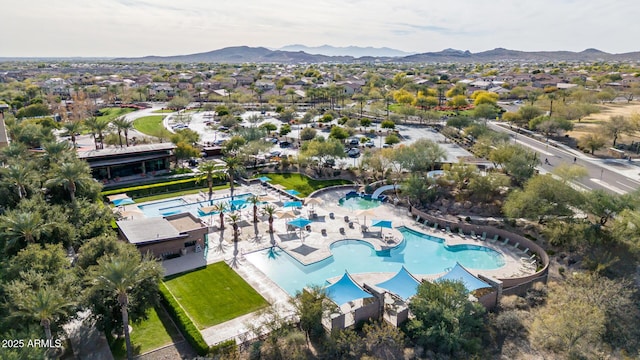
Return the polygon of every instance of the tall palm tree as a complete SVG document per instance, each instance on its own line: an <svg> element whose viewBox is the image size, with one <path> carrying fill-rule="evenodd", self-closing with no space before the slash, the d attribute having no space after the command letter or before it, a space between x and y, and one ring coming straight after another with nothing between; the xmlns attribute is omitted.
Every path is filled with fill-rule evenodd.
<svg viewBox="0 0 640 360"><path fill-rule="evenodd" d="M224 229L224 212L228 210L229 208L229 204L230 203L221 201L213 205L215 211L219 213L220 221L220 229Z"/></svg>
<svg viewBox="0 0 640 360"><path fill-rule="evenodd" d="M224 158L226 165L226 172L229 180L230 186L230 193L231 201L233 201L234 193L234 178L237 172L242 169L242 161L240 157L236 156L232 157L228 157Z"/></svg>
<svg viewBox="0 0 640 360"><path fill-rule="evenodd" d="M91 117L85 120L85 124L90 130L94 139L96 150L99 149L104 148L103 137L104 132L108 129L110 121L108 118L101 118Z"/></svg>
<svg viewBox="0 0 640 360"><path fill-rule="evenodd" d="M253 222L256 223L258 222L258 214L257 216L258 210L258 204L262 203L261 202L259 197L255 195L253 195L247 198L247 202L251 203L253 206Z"/></svg>
<svg viewBox="0 0 640 360"><path fill-rule="evenodd" d="M111 122L113 126L115 126L117 131L120 148L121 147L123 146L122 140L121 133L124 132L125 139L125 143L127 147L129 146L128 141L128 131L132 129L133 127L133 122L129 120L128 120L123 116L122 116L115 119Z"/></svg>
<svg viewBox="0 0 640 360"><path fill-rule="evenodd" d="M224 169L217 163L213 161L204 161L198 167L199 172L200 170L200 175L197 180L200 181L206 179L209 191L208 196L209 201L211 201L213 194L213 180L223 174Z"/></svg>
<svg viewBox="0 0 640 360"><path fill-rule="evenodd" d="M154 276L155 264L153 260L147 259L142 261L134 255L123 254L118 256L107 255L98 260L97 265L90 271L90 278L93 286L97 289L109 292L116 296L121 311L122 319L122 324L124 333L128 359L132 359L132 348L129 331L129 316L128 312L129 304L129 293L139 284L149 278Z"/></svg>
<svg viewBox="0 0 640 360"><path fill-rule="evenodd" d="M90 169L87 163L83 161L75 160L73 161L67 162L53 169L52 178L46 181L45 185L50 186L63 186L64 189L68 191L72 202L75 202L75 197L78 186L82 186L90 183L93 179L90 174Z"/></svg>
<svg viewBox="0 0 640 360"><path fill-rule="evenodd" d="M51 325L59 316L63 315L67 312L68 308L74 305L74 303L63 297L59 290L45 285L32 293L27 293L22 301L18 304L19 312L32 318L39 320L44 329L46 340L52 340Z"/></svg>
<svg viewBox="0 0 640 360"><path fill-rule="evenodd" d="M27 191L26 189L28 185L35 184L37 180L36 174L31 167L24 165L21 163L12 164L5 168L0 168L0 174L3 181L12 185L15 186L19 197L21 199L27 196Z"/></svg>
<svg viewBox="0 0 640 360"><path fill-rule="evenodd" d="M18 142L12 142L9 146L5 147L1 150L1 154L0 158L4 161L10 160L18 160L23 159L30 155L26 145L22 143Z"/></svg>
<svg viewBox="0 0 640 360"><path fill-rule="evenodd" d="M269 204L269 205L264 206L262 210L265 215L268 215L269 228L269 232L272 233L274 232L273 225L274 217L273 217L277 210L278 209L274 206Z"/></svg>
<svg viewBox="0 0 640 360"><path fill-rule="evenodd" d="M10 210L0 217L0 238L4 238L6 242L6 249L19 249L24 247L29 244L34 243L40 239L42 235L46 233L52 225L44 222L39 213L35 212L23 212L15 210Z"/></svg>
<svg viewBox="0 0 640 360"><path fill-rule="evenodd" d="M66 122L63 126L65 130L64 134L70 137L72 143L74 148L76 147L76 134L80 133L83 127L83 125L81 121L69 121L71 122Z"/></svg>

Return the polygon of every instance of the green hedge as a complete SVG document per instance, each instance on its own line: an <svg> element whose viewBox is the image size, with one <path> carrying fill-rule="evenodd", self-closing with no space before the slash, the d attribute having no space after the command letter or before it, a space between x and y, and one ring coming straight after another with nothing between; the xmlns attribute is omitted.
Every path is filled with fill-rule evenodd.
<svg viewBox="0 0 640 360"><path fill-rule="evenodd" d="M214 358L218 357L225 358L237 358L238 352L238 347L234 339L232 339L213 345L210 349L210 353Z"/></svg>
<svg viewBox="0 0 640 360"><path fill-rule="evenodd" d="M144 197L164 193L174 192L189 189L202 188L206 187L206 181L202 181L198 182L198 178L194 177L189 178L157 183L122 188L104 191L101 194L105 196L124 193L133 198ZM218 185L225 184L221 180L213 185Z"/></svg>
<svg viewBox="0 0 640 360"><path fill-rule="evenodd" d="M169 291L164 283L161 281L159 288L163 304L185 338L193 348L200 356L206 356L209 352L209 348L202 335L182 308Z"/></svg>

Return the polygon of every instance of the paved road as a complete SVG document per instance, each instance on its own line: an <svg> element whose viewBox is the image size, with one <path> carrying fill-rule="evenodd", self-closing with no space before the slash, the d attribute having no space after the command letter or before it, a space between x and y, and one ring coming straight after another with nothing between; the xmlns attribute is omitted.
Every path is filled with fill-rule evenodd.
<svg viewBox="0 0 640 360"><path fill-rule="evenodd" d="M577 185L589 190L596 189L602 189L611 193L624 194L640 188L640 165L637 161L631 162L626 160L604 159L593 158L579 151L571 149L561 145L557 146L533 139L501 126L494 122L489 122L488 126L494 130L510 134L514 142L537 152L542 163L538 167L541 172L550 172L557 166L561 164L572 164L575 157L577 164L585 167L588 172L587 176L576 181ZM549 160L549 164L544 163L545 158Z"/></svg>

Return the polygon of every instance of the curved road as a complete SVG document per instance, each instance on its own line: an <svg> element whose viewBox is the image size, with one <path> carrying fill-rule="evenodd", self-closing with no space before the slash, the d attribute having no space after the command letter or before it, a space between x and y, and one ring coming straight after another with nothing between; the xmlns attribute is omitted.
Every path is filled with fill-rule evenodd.
<svg viewBox="0 0 640 360"><path fill-rule="evenodd" d="M514 142L530 149L538 153L541 164L537 166L541 173L552 171L558 164L572 164L576 158L576 163L587 169L589 175L573 182L586 190L601 189L611 193L623 194L634 191L640 187L640 164L626 160L612 159L599 159L591 157L579 151L571 149L561 144L547 143L536 140L493 122L488 122L488 126L493 130L509 134ZM544 161L545 157L549 161L547 165Z"/></svg>

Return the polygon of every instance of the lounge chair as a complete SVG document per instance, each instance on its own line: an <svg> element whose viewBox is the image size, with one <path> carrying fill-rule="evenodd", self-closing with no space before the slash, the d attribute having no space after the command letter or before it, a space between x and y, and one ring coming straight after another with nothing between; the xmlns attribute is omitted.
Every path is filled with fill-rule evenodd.
<svg viewBox="0 0 640 360"><path fill-rule="evenodd" d="M339 230L340 234L345 235L346 235L345 229L341 227Z"/></svg>
<svg viewBox="0 0 640 360"><path fill-rule="evenodd" d="M421 221L421 217L418 215L416 218L416 222L420 223Z"/></svg>
<svg viewBox="0 0 640 360"><path fill-rule="evenodd" d="M349 228L354 229L354 223L353 222L349 222L348 224Z"/></svg>
<svg viewBox="0 0 640 360"><path fill-rule="evenodd" d="M518 241L514 246L515 249L518 249L519 245L520 245Z"/></svg>
<svg viewBox="0 0 640 360"><path fill-rule="evenodd" d="M475 230L474 232L473 230L471 231L469 236L474 239L476 238Z"/></svg>
<svg viewBox="0 0 640 360"><path fill-rule="evenodd" d="M329 218L331 219L335 219L335 217L334 213L330 212L332 213L329 213Z"/></svg>
<svg viewBox="0 0 640 360"><path fill-rule="evenodd" d="M439 227L439 224L438 223L434 223L432 227L432 230L437 231Z"/></svg>
<svg viewBox="0 0 640 360"><path fill-rule="evenodd" d="M523 253L528 254L529 250L529 248L525 248L523 252Z"/></svg>
<svg viewBox="0 0 640 360"><path fill-rule="evenodd" d="M528 261L535 260L536 256L536 254L531 254L533 255L529 256L520 257L520 260Z"/></svg>
<svg viewBox="0 0 640 360"><path fill-rule="evenodd" d="M486 239L486 234L487 236L486 232L483 232L481 238L482 241L485 241Z"/></svg>
<svg viewBox="0 0 640 360"><path fill-rule="evenodd" d="M361 225L361 231L364 233L368 232L368 227L365 225Z"/></svg>
<svg viewBox="0 0 640 360"><path fill-rule="evenodd" d="M305 230L306 228L306 231L310 232L311 230L311 225L306 225Z"/></svg>
<svg viewBox="0 0 640 360"><path fill-rule="evenodd" d="M453 235L451 230L450 227L451 226L446 226L446 233L450 235Z"/></svg>
<svg viewBox="0 0 640 360"><path fill-rule="evenodd" d="M348 223L349 221L349 217L348 216L344 216L344 221Z"/></svg>
<svg viewBox="0 0 640 360"><path fill-rule="evenodd" d="M466 235L462 229L463 228L458 228L458 235L462 237L465 237Z"/></svg>
<svg viewBox="0 0 640 360"><path fill-rule="evenodd" d="M509 238L506 238L502 243L502 245L507 245L509 241Z"/></svg>
<svg viewBox="0 0 640 360"><path fill-rule="evenodd" d="M498 239L499 241L499 235L496 234L490 241L491 243L495 243Z"/></svg>
<svg viewBox="0 0 640 360"><path fill-rule="evenodd" d="M322 230L321 228L321 232L322 236L327 236L327 230L323 228Z"/></svg>

